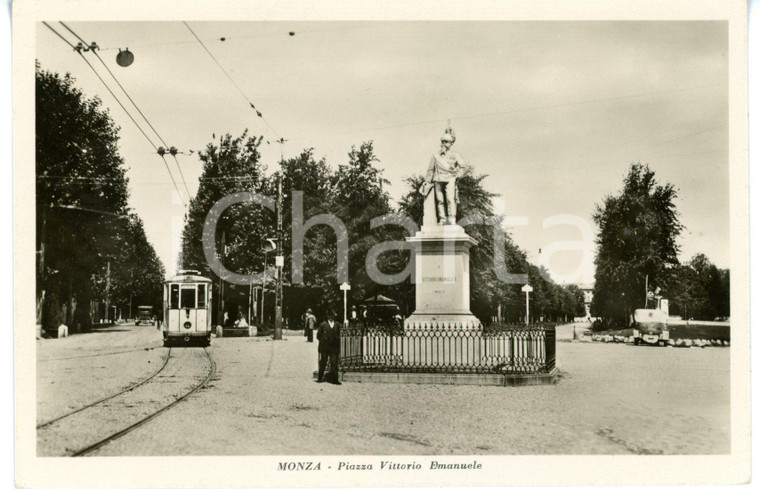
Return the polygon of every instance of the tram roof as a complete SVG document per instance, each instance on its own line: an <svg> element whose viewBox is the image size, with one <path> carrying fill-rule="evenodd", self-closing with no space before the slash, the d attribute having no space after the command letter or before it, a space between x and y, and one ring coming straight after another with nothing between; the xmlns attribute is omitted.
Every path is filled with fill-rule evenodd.
<svg viewBox="0 0 760 489"><path fill-rule="evenodd" d="M198 282L204 283L208 283L212 282L211 279L201 276L199 271L191 270L181 270L174 276L170 279L165 282L199 283Z"/></svg>

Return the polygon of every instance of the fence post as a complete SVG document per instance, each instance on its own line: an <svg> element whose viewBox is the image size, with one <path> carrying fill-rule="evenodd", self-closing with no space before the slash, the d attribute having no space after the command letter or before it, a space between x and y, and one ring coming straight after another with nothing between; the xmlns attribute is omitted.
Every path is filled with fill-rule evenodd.
<svg viewBox="0 0 760 489"><path fill-rule="evenodd" d="M556 332L555 325L551 325L544 328L545 332L545 344L546 358L545 365L547 370L551 370L555 366L556 356Z"/></svg>

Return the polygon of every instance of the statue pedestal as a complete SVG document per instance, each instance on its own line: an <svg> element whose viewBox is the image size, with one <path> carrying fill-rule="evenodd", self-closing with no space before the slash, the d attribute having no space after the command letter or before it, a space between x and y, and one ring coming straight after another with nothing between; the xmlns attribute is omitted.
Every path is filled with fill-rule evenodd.
<svg viewBox="0 0 760 489"><path fill-rule="evenodd" d="M415 273L416 311L405 320L402 350L403 363L419 368L459 368L480 363L483 352L479 337L482 326L478 318L470 312L469 248L478 244L459 225L423 225L421 231L406 240L415 244Z"/></svg>
<svg viewBox="0 0 760 489"><path fill-rule="evenodd" d="M423 225L422 229L415 236L407 238L407 241L415 244L415 268L416 310L405 322L405 330L422 328L432 326L443 326L460 330L481 330L480 321L470 312L469 248L478 244L459 225Z"/></svg>

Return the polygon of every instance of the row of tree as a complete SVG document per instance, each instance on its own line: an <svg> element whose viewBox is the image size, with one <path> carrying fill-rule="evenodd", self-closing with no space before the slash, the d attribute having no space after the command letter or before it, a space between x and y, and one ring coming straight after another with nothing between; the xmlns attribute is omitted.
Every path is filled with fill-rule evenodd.
<svg viewBox="0 0 760 489"><path fill-rule="evenodd" d="M412 176L406 181L407 191L395 208L386 189L390 183L384 178L371 141L351 148L346 160L333 168L323 159L316 158L313 149L305 149L298 156L281 161L270 176L258 150L263 139L243 133L240 137L224 136L209 143L199 154L204 166L198 193L192 200L183 234L180 267L200 270L214 279L217 292L224 286L225 293L217 296L217 302L224 296L228 302L216 310L216 317L221 319L222 309L233 314L248 299L248 287L225 283L210 267L204 254L202 239L204 223L212 208L222 197L239 192L252 192L274 197L281 176L283 197L285 296L284 315L291 323L296 322L307 307L323 312L326 308L339 306L342 298L339 288L336 233L329 225L321 224L309 227L310 219L326 214L337 217L345 226L348 237L348 277L354 302L381 293L399 303L403 313L410 314L414 307L414 286L408 278L396 284L382 285L370 278L365 265L368 253L378 243L395 242L395 247L379 255L377 262L379 271L388 275L403 273L410 260L410 251L402 245L409 232L391 218L380 226L371 227L372 218L405 214L421 226L423 202L418 190L422 176ZM262 249L265 240L276 235L275 212L253 202L245 202L227 209L219 218L214 246L226 269L239 273L262 272L267 255ZM472 312L488 323L501 305L504 320L518 322L524 313L524 295L520 291L521 283L506 283L498 278L493 266L494 234L490 225L474 224L465 228L480 244L471 250ZM526 274L534 288L531 300L532 317L554 320L582 314L582 294L553 283L545 272L530 263L500 225L500 244L505 248L504 267L511 273ZM483 188L484 175L477 175L470 170L458 182L461 215L478 215L496 220L491 201L494 196ZM298 191L304 220L297 223L307 225L301 253L293 245L293 205ZM293 259L303 263L303 280L295 280L291 274ZM268 268L274 265L270 257Z"/></svg>
<svg viewBox="0 0 760 489"><path fill-rule="evenodd" d="M36 72L36 239L38 258L36 271L38 320L45 329L53 329L62 323L82 329L104 316L113 317L114 306L126 316L128 311L138 305L152 305L160 312L164 269L153 248L146 238L142 221L128 209L128 181L123 160L118 152L118 129L98 98L87 98L75 85L75 80L69 75L62 76L40 69L38 64Z"/></svg>
<svg viewBox="0 0 760 489"><path fill-rule="evenodd" d="M719 269L700 253L684 264L680 263L678 239L683 230L676 207L677 191L673 184L657 182L654 172L646 165L635 163L630 168L623 182L623 189L616 195L608 195L596 209L593 218L599 229L596 241L597 248L594 294L591 313L602 320L603 326L624 327L629 324L634 309L644 307L648 293L659 290L661 296L670 300L670 312L687 318L711 320L730 317L730 271Z"/></svg>

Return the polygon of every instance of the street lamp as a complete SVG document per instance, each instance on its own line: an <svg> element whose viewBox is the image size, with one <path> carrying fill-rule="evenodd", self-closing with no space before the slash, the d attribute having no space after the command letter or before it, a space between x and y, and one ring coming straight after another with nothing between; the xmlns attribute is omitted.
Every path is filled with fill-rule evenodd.
<svg viewBox="0 0 760 489"><path fill-rule="evenodd" d="M344 282L344 283L340 285L340 290L344 291L343 292L343 302L344 318L344 322L343 320L344 325L347 324L347 291L351 290L351 286L348 282Z"/></svg>
<svg viewBox="0 0 760 489"><path fill-rule="evenodd" d="M134 60L134 56L132 52L131 53L127 47L123 52L119 47L119 52L116 57L116 61L119 66L123 67L127 67L131 65Z"/></svg>
<svg viewBox="0 0 760 489"><path fill-rule="evenodd" d="M521 289L524 293L525 291L526 299L526 312L525 321L526 327L529 323L529 293L533 291L533 289L529 284L525 284Z"/></svg>

